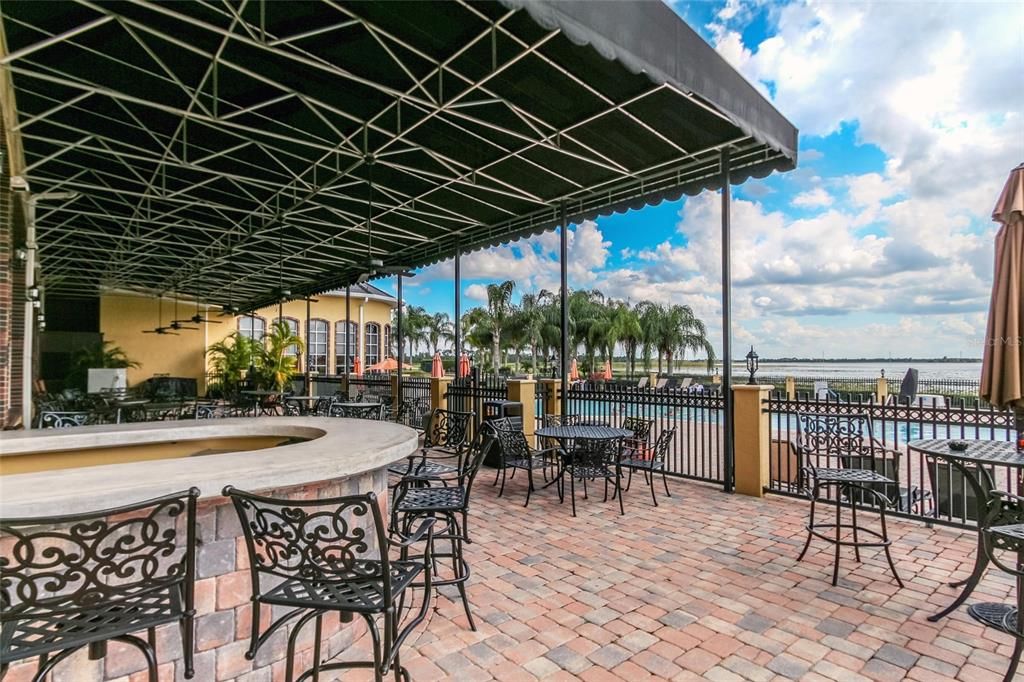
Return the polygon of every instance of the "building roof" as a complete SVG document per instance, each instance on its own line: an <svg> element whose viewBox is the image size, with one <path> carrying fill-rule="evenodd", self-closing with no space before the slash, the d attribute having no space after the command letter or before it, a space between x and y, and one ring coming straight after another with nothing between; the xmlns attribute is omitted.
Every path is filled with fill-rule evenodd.
<svg viewBox="0 0 1024 682"><path fill-rule="evenodd" d="M146 291L192 291L212 302L263 306L285 288L299 295L321 293L355 281L373 259L393 267L429 265L462 250L482 248L544 231L559 223L563 210L575 221L720 187L722 150L729 149L733 183L796 166L797 129L662 2L547 2L539 0L249 3L239 6L193 2L157 3L144 0L135 3L5 3L0 78L10 78L13 97L4 96L5 120L16 121L11 170L29 181L33 193L76 191L78 198L40 201L36 213L41 267L49 290L87 292L101 285Z"/></svg>

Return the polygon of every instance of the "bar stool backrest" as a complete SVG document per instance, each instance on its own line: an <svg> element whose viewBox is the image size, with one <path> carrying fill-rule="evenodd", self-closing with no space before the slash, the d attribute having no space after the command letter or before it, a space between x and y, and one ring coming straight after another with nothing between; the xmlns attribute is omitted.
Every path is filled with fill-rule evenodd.
<svg viewBox="0 0 1024 682"><path fill-rule="evenodd" d="M0 519L0 621L5 627L12 622L40 619L57 620L64 616L71 622L80 611L102 606L114 613L121 602L137 603L149 593L153 595L153 610L171 606L156 603L174 587L186 611L192 611L196 542L196 501L200 491L194 489L115 508L78 514L43 517ZM79 623L82 641L88 642L97 633ZM64 639L64 646L71 646L75 642ZM103 623L97 623L94 630L101 630Z"/></svg>
<svg viewBox="0 0 1024 682"><path fill-rule="evenodd" d="M424 436L423 448L443 448L451 450L460 450L465 443L468 435L469 425L474 412L462 412L436 408L432 412Z"/></svg>
<svg viewBox="0 0 1024 682"><path fill-rule="evenodd" d="M342 583L363 578L382 578L384 604L390 604L392 600L388 554L380 549L387 546L384 523L375 493L319 499L287 499L266 497L238 490L228 485L224 492L232 501L240 519L249 557L253 594L259 595L282 580L294 579L326 583Z"/></svg>
<svg viewBox="0 0 1024 682"><path fill-rule="evenodd" d="M380 403L365 403L358 405L335 404L331 406L330 412L330 416L335 417L376 420L382 420L383 416L384 405Z"/></svg>
<svg viewBox="0 0 1024 682"><path fill-rule="evenodd" d="M812 468L848 468L871 469L875 452L871 421L867 414L851 414L847 415L811 413L801 413L796 415L797 425L797 436L796 447L803 459L803 465Z"/></svg>

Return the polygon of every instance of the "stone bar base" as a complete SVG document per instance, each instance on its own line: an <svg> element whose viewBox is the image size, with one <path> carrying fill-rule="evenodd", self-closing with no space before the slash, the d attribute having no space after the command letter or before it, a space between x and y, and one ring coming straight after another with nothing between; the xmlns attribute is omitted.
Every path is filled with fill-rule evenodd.
<svg viewBox="0 0 1024 682"><path fill-rule="evenodd" d="M200 499L198 510L201 544L197 553L197 580L195 588L196 625L195 682L284 682L286 641L291 631L291 624L282 628L261 648L253 662L246 659L252 615L250 578L246 548L235 510L226 497ZM96 661L89 660L87 649L81 650L58 666L53 678L54 682L148 682L144 657L137 649L111 641L106 658ZM266 495L294 499L314 499L376 491L386 516L386 469L381 468L351 477L259 492ZM160 682L184 680L180 632L175 623L157 629L157 656ZM367 631L361 617L343 625L336 614L330 614L324 617L324 657L328 658L342 651ZM302 631L296 653L296 676L311 665L314 627L311 622ZM12 665L3 682L28 682L36 670L37 659L29 659ZM271 622L271 607L263 606L261 631Z"/></svg>

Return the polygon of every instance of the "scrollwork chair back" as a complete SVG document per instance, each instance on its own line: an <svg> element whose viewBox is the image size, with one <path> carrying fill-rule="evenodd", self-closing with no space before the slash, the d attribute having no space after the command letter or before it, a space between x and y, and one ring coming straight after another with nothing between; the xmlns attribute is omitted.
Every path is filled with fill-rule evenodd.
<svg viewBox="0 0 1024 682"><path fill-rule="evenodd" d="M0 626L2 647L0 658L6 662L62 651L43 665L49 667L85 645L96 645L114 638L129 639L141 649L149 645L129 633L181 620L187 676L191 678L193 605L196 540L196 501L200 491L194 489L122 507L80 514L0 520Z"/></svg>

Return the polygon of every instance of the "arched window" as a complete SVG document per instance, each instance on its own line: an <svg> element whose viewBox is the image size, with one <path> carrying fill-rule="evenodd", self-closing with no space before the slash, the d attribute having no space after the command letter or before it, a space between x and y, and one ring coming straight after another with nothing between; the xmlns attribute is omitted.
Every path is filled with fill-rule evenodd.
<svg viewBox="0 0 1024 682"><path fill-rule="evenodd" d="M307 347L307 365L310 372L321 374L327 374L327 367L329 336L329 326L327 321L322 319L310 319L306 343Z"/></svg>
<svg viewBox="0 0 1024 682"><path fill-rule="evenodd" d="M262 341L266 333L266 321L263 317L255 316L242 316L238 318L238 330L241 335L258 341Z"/></svg>
<svg viewBox="0 0 1024 682"><path fill-rule="evenodd" d="M365 325L365 369L377 363L381 360L380 349L380 325L371 321Z"/></svg>
<svg viewBox="0 0 1024 682"><path fill-rule="evenodd" d="M386 324L384 327L384 338L382 355L385 357L390 357L394 354L397 358L397 354L393 353L392 338L392 328L390 324Z"/></svg>
<svg viewBox="0 0 1024 682"><path fill-rule="evenodd" d="M347 373L353 371L355 359L358 355L358 323L349 321L347 332L345 320L336 321L335 332L336 373ZM346 342L348 346L348 366L346 371L345 362L345 352Z"/></svg>
<svg viewBox="0 0 1024 682"><path fill-rule="evenodd" d="M275 323L282 321L287 324L291 334L298 336L300 335L299 328L299 322L296 318L290 317L279 317L274 320ZM296 361L296 370L301 371L301 361L298 346L294 345L290 345L285 352L288 356L294 357Z"/></svg>

